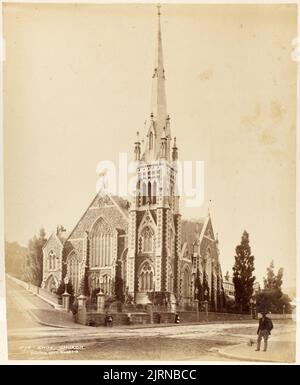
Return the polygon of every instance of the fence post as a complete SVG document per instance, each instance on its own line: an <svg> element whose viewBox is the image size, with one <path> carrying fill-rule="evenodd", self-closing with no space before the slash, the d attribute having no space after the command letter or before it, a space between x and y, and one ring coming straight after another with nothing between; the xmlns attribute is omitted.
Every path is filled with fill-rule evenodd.
<svg viewBox="0 0 300 385"><path fill-rule="evenodd" d="M78 303L78 308L82 310L86 310L86 298L87 300L86 295L85 297L82 293L81 295L77 297Z"/></svg>
<svg viewBox="0 0 300 385"><path fill-rule="evenodd" d="M67 313L70 309L70 294L66 292L62 294L63 300L63 307L65 311L66 309Z"/></svg>

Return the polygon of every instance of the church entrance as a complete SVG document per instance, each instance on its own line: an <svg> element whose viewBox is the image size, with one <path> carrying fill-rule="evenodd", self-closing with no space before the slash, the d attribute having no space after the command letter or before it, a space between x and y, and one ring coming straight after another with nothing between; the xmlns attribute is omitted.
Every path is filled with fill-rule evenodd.
<svg viewBox="0 0 300 385"><path fill-rule="evenodd" d="M56 279L55 279L53 275L50 275L46 281L45 286L46 290L52 293L55 293L58 287L58 283Z"/></svg>

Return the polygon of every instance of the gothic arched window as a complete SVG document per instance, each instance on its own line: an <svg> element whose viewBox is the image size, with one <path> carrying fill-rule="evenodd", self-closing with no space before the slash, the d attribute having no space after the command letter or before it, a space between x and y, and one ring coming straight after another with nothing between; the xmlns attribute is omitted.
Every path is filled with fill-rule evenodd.
<svg viewBox="0 0 300 385"><path fill-rule="evenodd" d="M186 268L183 275L183 296L185 297L189 297L190 295L190 289L191 281L190 274L188 268Z"/></svg>
<svg viewBox="0 0 300 385"><path fill-rule="evenodd" d="M148 185L148 201L151 202L152 200L152 196L151 193L152 195L151 188L151 183L149 180Z"/></svg>
<svg viewBox="0 0 300 385"><path fill-rule="evenodd" d="M145 205L146 204L147 196L147 188L146 183L143 183L142 186L142 205Z"/></svg>
<svg viewBox="0 0 300 385"><path fill-rule="evenodd" d="M152 252L154 251L155 241L154 233L152 229L149 227L147 226L142 230L140 238L141 242L140 243L142 252Z"/></svg>
<svg viewBox="0 0 300 385"><path fill-rule="evenodd" d="M75 293L77 293L79 288L79 261L77 256L75 252L73 252L68 256L67 261L67 275L70 281L71 282Z"/></svg>
<svg viewBox="0 0 300 385"><path fill-rule="evenodd" d="M152 187L152 203L155 204L156 204L157 200L157 183L154 179Z"/></svg>
<svg viewBox="0 0 300 385"><path fill-rule="evenodd" d="M94 225L90 234L90 267L101 267L110 266L112 262L113 256L113 234L112 230L108 224L101 217Z"/></svg>
<svg viewBox="0 0 300 385"><path fill-rule="evenodd" d="M152 266L147 262L145 262L142 267L139 277L139 291L152 291L154 288L154 272Z"/></svg>
<svg viewBox="0 0 300 385"><path fill-rule="evenodd" d="M54 251L52 250L51 250L48 255L49 270L55 270L56 268L56 255Z"/></svg>
<svg viewBox="0 0 300 385"><path fill-rule="evenodd" d="M112 280L110 276L109 275L105 275L101 277L101 288L103 291L105 295L111 295L112 293Z"/></svg>
<svg viewBox="0 0 300 385"><path fill-rule="evenodd" d="M90 278L90 293L92 294L94 290L99 288L99 277L96 275L92 275Z"/></svg>

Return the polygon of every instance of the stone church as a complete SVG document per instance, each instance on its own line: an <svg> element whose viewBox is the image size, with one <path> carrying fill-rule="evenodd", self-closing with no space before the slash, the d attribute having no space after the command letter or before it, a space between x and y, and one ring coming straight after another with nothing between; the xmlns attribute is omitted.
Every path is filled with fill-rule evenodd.
<svg viewBox="0 0 300 385"><path fill-rule="evenodd" d="M160 14L158 10L158 28L155 66L152 78L152 91L151 112L146 134L142 142L137 134L133 151L137 166L137 183L135 196L130 203L126 200L101 191L95 197L68 237L64 237L64 230L60 228L50 236L43 249L43 278L42 287L54 292L66 275L70 281L76 294L81 294L87 285L90 296L98 288L108 297L114 297L121 290L124 294L125 300L129 298L137 304L162 303L190 305L197 296L196 280L205 289L203 298L213 305L214 311L219 307L220 295L223 289L218 244L213 228L210 216L191 221L182 219L179 208L179 197L176 193L176 162L179 156L175 137L172 141L170 119L167 110Z"/></svg>

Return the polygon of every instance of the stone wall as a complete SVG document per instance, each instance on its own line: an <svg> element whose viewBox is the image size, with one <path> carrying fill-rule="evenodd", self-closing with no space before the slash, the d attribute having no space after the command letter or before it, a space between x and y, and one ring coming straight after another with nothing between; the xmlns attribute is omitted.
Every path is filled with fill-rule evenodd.
<svg viewBox="0 0 300 385"><path fill-rule="evenodd" d="M195 322L207 322L220 321L220 322L224 321L228 321L233 320L231 321L246 320L250 320L252 319L250 315L244 314L219 313L215 312L208 312L207 316L205 312L201 312L197 313L192 311L181 311L183 312L178 312L179 318L180 316L180 322L182 323Z"/></svg>
<svg viewBox="0 0 300 385"><path fill-rule="evenodd" d="M58 304L58 299L56 295L47 291L47 290L43 289L28 282L25 282L12 276L7 274L8 279L10 279L20 286L38 296L45 300L49 304L57 309L61 309L61 305Z"/></svg>
<svg viewBox="0 0 300 385"><path fill-rule="evenodd" d="M81 309L79 309L77 316L77 322L84 325L93 326L105 326L105 319L106 315L105 313L87 312ZM128 325L129 325L129 321L128 314L126 313L109 313L113 318L113 326Z"/></svg>
<svg viewBox="0 0 300 385"><path fill-rule="evenodd" d="M175 313L169 312L154 312L153 315L153 323L162 323L160 324L169 323L174 323L175 321Z"/></svg>
<svg viewBox="0 0 300 385"><path fill-rule="evenodd" d="M116 326L124 325L155 324L170 324L175 323L175 313L169 312L153 312L153 317L152 321L149 313L142 312L138 313L121 313L111 312L109 313L113 318L113 325ZM202 312L197 313L193 311L182 311L177 313L180 318L180 323L193 323L197 322L201 323L218 321L219 322L231 321L248 320L252 319L250 315L223 313L209 312L206 316L206 313ZM94 326L105 326L105 313L90 312L80 309L77 316L77 322L85 325Z"/></svg>

